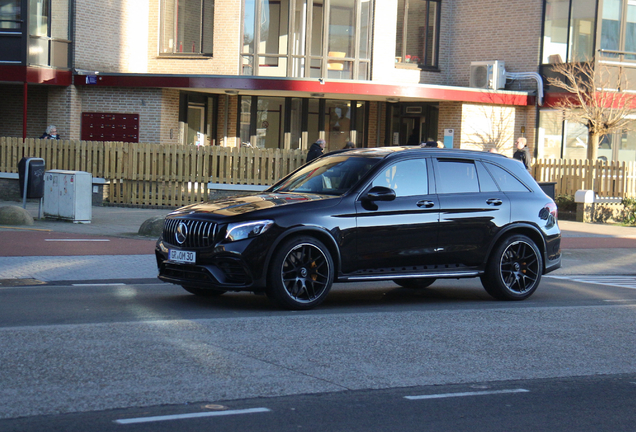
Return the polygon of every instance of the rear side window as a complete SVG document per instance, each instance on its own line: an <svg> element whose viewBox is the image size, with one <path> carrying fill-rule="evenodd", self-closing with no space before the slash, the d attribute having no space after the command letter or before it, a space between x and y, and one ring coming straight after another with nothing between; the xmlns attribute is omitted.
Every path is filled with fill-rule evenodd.
<svg viewBox="0 0 636 432"><path fill-rule="evenodd" d="M529 189L518 180L514 176L504 169L500 167L490 163L485 163L486 167L490 172L497 183L500 189L505 192L529 192Z"/></svg>
<svg viewBox="0 0 636 432"><path fill-rule="evenodd" d="M437 189L438 193L448 194L449 193L475 193L480 192L479 182L475 165L473 161L443 160L438 160L439 171Z"/></svg>

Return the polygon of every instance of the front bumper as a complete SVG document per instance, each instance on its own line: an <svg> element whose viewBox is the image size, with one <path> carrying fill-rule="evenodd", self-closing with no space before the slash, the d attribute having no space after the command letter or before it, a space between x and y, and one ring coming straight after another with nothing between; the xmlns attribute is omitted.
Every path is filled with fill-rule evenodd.
<svg viewBox="0 0 636 432"><path fill-rule="evenodd" d="M166 244L160 239L157 243L155 251L158 270L158 278L165 282L199 288L221 289L228 291L258 291L265 287L264 276L264 254L253 254L248 251L255 248L251 239L231 244L234 250L230 250L226 247L215 247L197 251L197 259L195 264L187 264L170 261L168 255L168 249L178 249L171 245Z"/></svg>

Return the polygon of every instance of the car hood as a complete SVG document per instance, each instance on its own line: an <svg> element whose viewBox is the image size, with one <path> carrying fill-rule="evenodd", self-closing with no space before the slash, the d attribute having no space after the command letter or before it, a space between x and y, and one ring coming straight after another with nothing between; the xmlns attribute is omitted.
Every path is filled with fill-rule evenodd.
<svg viewBox="0 0 636 432"><path fill-rule="evenodd" d="M171 216L177 216L198 213L205 213L226 216L232 216L241 215L256 211L285 206L318 201L332 200L340 197L336 197L329 195L307 194L301 193L262 193L253 195L224 198L187 206L170 213Z"/></svg>

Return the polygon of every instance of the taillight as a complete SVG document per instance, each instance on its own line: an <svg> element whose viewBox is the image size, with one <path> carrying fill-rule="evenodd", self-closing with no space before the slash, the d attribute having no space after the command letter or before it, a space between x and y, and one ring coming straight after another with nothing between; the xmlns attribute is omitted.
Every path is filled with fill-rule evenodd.
<svg viewBox="0 0 636 432"><path fill-rule="evenodd" d="M552 201L552 202L547 203L545 207L549 210L551 216L552 215L556 221L558 217L558 209L556 204Z"/></svg>

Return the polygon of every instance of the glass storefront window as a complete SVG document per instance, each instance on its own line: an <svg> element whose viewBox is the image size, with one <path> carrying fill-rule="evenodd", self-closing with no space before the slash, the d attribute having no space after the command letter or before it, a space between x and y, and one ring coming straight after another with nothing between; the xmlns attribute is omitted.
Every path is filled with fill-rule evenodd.
<svg viewBox="0 0 636 432"><path fill-rule="evenodd" d="M538 134L537 155L539 159L561 159L562 127L563 122L561 112L554 110L541 110L540 114Z"/></svg>
<svg viewBox="0 0 636 432"><path fill-rule="evenodd" d="M325 152L332 151L344 148L346 142L350 140L351 124L351 105L349 101L335 100L326 100L325 114L326 118L325 124L327 140Z"/></svg>
<svg viewBox="0 0 636 432"><path fill-rule="evenodd" d="M636 162L636 121L632 121L630 125L630 129L622 134L621 134L619 142L618 154L617 161Z"/></svg>
<svg viewBox="0 0 636 432"><path fill-rule="evenodd" d="M250 128L251 120L251 107L252 97L240 97L240 106L239 133L241 146L250 146L251 144Z"/></svg>
<svg viewBox="0 0 636 432"><path fill-rule="evenodd" d="M569 121L565 121L565 146L563 154L563 159L587 159L588 133L587 127L575 122Z"/></svg>
<svg viewBox="0 0 636 432"><path fill-rule="evenodd" d="M278 97L258 97L258 105L256 123L256 146L259 148L283 148L283 124L285 116L285 99Z"/></svg>
<svg viewBox="0 0 636 432"><path fill-rule="evenodd" d="M308 141L307 145L308 147L313 143L319 138L320 103L318 99L309 99L308 104L308 120L307 127L308 137Z"/></svg>
<svg viewBox="0 0 636 432"><path fill-rule="evenodd" d="M290 118L290 148L295 149L302 148L302 99L298 98L292 98L291 103L291 109L289 114Z"/></svg>

